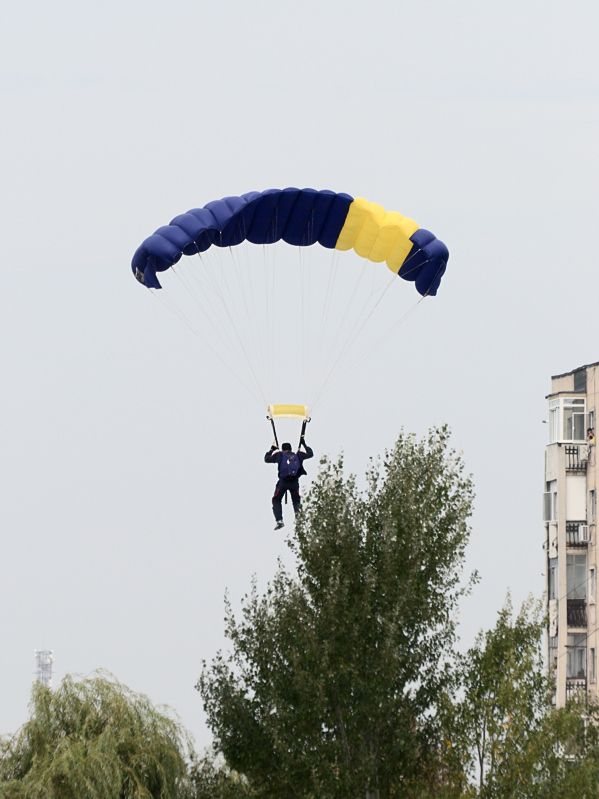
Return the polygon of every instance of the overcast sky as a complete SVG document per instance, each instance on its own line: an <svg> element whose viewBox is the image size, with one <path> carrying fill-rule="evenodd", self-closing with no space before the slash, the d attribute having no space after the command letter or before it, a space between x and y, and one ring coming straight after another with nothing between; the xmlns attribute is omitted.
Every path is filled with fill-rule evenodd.
<svg viewBox="0 0 599 799"><path fill-rule="evenodd" d="M227 586L236 607L255 573L263 587L286 552L284 538L274 533L269 503L275 473L260 460L271 440L262 405L245 392L206 342L220 343L199 318L194 336L168 305L187 301L171 280L159 300L132 279L129 260L141 240L178 213L225 195L282 186L328 188L363 196L413 217L447 243L452 256L438 297L427 299L357 367L337 376L312 421L309 440L318 454L344 452L348 469L362 474L369 457L392 444L401 427L421 435L432 425L447 422L475 480L477 499L468 563L482 578L461 614L463 645L482 627L490 626L509 588L516 602L543 589L541 501L549 376L598 359L596 222L599 169L599 7L594 1L330 2L74 2L36 0L7 7L0 33L2 281L0 316L2 388L0 395L0 732L11 732L25 720L36 647L55 650L55 678L105 667L134 689L174 708L202 746L210 741L195 684L202 662L223 644L223 594ZM375 323L403 316L418 298L412 285L396 280ZM290 280L280 282L283 304L297 314L298 295ZM229 364L239 377L246 365L231 349ZM283 268L299 255L275 250ZM349 253L348 274L358 259Z"/></svg>

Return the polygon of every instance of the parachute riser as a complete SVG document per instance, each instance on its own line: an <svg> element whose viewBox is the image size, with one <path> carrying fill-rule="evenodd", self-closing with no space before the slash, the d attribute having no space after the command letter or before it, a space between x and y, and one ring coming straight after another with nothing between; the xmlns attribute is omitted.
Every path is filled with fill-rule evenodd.
<svg viewBox="0 0 599 799"><path fill-rule="evenodd" d="M272 429L274 442L275 446L279 449L279 442L274 419L274 415L269 412L266 418L270 421ZM311 420L307 415L302 421L301 429L298 444L298 451L301 446L305 435L307 423Z"/></svg>
<svg viewBox="0 0 599 799"><path fill-rule="evenodd" d="M269 419L271 424L274 438L274 442L278 450L279 446L278 438L275 425L274 420L272 416L267 416L267 419Z"/></svg>
<svg viewBox="0 0 599 799"><path fill-rule="evenodd" d="M302 424L299 441L298 446L298 451L304 439L307 424L310 420L308 419L304 419L302 423Z"/></svg>

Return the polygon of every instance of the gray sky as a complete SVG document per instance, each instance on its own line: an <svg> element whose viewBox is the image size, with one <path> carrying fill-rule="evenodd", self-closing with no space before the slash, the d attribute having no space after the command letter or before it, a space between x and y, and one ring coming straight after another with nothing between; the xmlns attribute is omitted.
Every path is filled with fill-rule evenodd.
<svg viewBox="0 0 599 799"><path fill-rule="evenodd" d="M448 243L452 258L438 297L426 301L357 368L339 376L311 423L310 440L318 454L344 451L348 468L362 473L369 457L391 444L402 426L421 435L431 424L448 422L475 478L477 499L469 562L483 577L461 614L464 645L482 626L490 626L508 588L516 601L543 588L541 504L545 407L550 375L597 359L595 228L599 171L599 75L596 52L599 12L596 2L330 2L64 2L38 2L11 4L0 32L2 267L0 317L3 387L0 397L0 531L0 732L12 731L25 720L36 647L55 650L55 677L104 667L133 688L175 708L201 745L208 743L199 696L193 689L202 658L210 658L222 643L224 588L237 606L254 572L262 587L286 552L283 539L273 533L269 501L275 474L260 461L270 439L261 404L252 401L204 344L206 328L195 336L132 278L128 262L141 240L176 214L228 194L289 185L329 188L368 198L412 216ZM381 311L383 322L408 309L418 299L412 285L397 280ZM297 293L283 281L283 294L297 311Z"/></svg>

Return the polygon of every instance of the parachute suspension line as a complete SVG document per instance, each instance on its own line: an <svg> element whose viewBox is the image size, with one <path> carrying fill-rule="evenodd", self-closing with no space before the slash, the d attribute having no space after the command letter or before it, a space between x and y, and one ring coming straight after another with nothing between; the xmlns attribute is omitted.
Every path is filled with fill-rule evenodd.
<svg viewBox="0 0 599 799"><path fill-rule="evenodd" d="M367 311L371 298L368 293L358 309L353 322L349 321L349 330L346 323L350 318L350 313L353 309L366 273L371 266L367 261L361 261L360 266L360 271L358 276L354 281L353 289L349 300L345 305L340 321L335 325L336 330L326 337L332 341L323 353L323 366L317 383L318 387L328 380L329 374L346 353L348 340L353 337L353 332L360 324L363 317Z"/></svg>
<svg viewBox="0 0 599 799"><path fill-rule="evenodd" d="M238 327L235 317L224 297L224 291L231 297L231 290L227 278L225 274L226 270L223 264L221 248L217 246L219 264L221 275L221 285L225 289L218 294L221 304L226 315L241 351L245 358L249 370L261 396L265 404L267 403L263 388L257 375L251 358Z"/></svg>
<svg viewBox="0 0 599 799"><path fill-rule="evenodd" d="M226 326L223 331L222 320L215 319L213 315L214 304L206 300L205 291L197 282L197 292L194 287L188 285L182 275L177 269L173 268L175 276L183 286L202 314L212 330L214 335L214 342L223 343L220 347L210 343L210 349L217 354L220 360L227 365L228 370L237 376L238 380L241 380L232 365L239 357L239 348L231 331ZM197 270L190 270L190 274L197 275ZM215 287L215 293L219 296L218 287ZM196 337L201 337L199 332L195 331ZM206 342L206 335L202 337Z"/></svg>
<svg viewBox="0 0 599 799"><path fill-rule="evenodd" d="M263 244L263 250L266 263L270 265L270 285L271 313L268 321L270 330L269 337L271 348L271 380L270 389L274 390L276 360L277 350L276 351L277 338L276 340L278 306L276 302L276 254L273 248L272 252Z"/></svg>
<svg viewBox="0 0 599 799"><path fill-rule="evenodd" d="M373 291L368 295L362 310L358 316L348 337L345 346L345 350L349 349L353 343L365 327L375 311L380 304L392 285L395 283L396 278L393 274L386 282L380 292L374 293L374 303L370 309L368 307L373 297Z"/></svg>
<svg viewBox="0 0 599 799"><path fill-rule="evenodd" d="M245 282L240 272L239 265L232 247L230 245L227 249L235 271L237 284L240 286L243 304L246 315L249 321L250 315L248 304L248 300L245 289Z"/></svg>
<svg viewBox="0 0 599 799"><path fill-rule="evenodd" d="M297 246L299 266L300 292L301 297L300 308L300 336L302 385L305 386L307 377L306 354L306 315L305 311L306 301L305 293L306 289L305 266L303 255L303 247Z"/></svg>
<svg viewBox="0 0 599 799"><path fill-rule="evenodd" d="M265 385L268 372L265 345L261 331L260 320L255 320L256 314L260 315L256 300L254 283L249 269L244 269L232 247L228 247L229 254L233 264L236 276L236 282L240 287L247 323L244 327L248 332L248 338L253 335L255 344L253 348L255 355L255 361L256 370L261 372L261 384ZM253 318L250 308L254 309ZM252 350L251 341L248 346ZM249 281L249 289L247 284Z"/></svg>
<svg viewBox="0 0 599 799"><path fill-rule="evenodd" d="M200 255L203 270L190 269L188 275L193 276L190 282L196 285L188 284L183 275L184 270L179 270L172 267L175 276L198 307L214 332L215 341L222 341L229 350L228 356L234 363L238 348L230 330L226 328L223 332L222 325L218 324L213 315L214 305L206 300L206 292L212 291L218 298L222 295L214 282L210 285L202 285L201 273L211 274Z"/></svg>
<svg viewBox="0 0 599 799"><path fill-rule="evenodd" d="M270 275L266 274L269 279L269 294L271 307L271 311L267 321L269 332L268 338L270 346L271 364L271 375L270 390L273 391L276 387L275 375L277 374L278 354L277 345L278 341L277 332L278 328L277 321L277 316L280 310L277 302L276 289L278 255L280 248L277 239L279 230L278 205L276 205L271 234L272 244L267 247L263 245L267 264L270 269Z"/></svg>
<svg viewBox="0 0 599 799"><path fill-rule="evenodd" d="M264 332L264 337L267 361L266 365L267 375L267 389L270 393L272 386L273 373L272 375L273 365L272 348L273 346L269 331L270 321L269 317L270 311L270 306L268 289L269 287L269 278L264 250L264 245L262 245L262 267L260 270L263 277L264 314L262 314L262 325Z"/></svg>
<svg viewBox="0 0 599 799"><path fill-rule="evenodd" d="M264 296L264 306L262 307L259 281L256 273L256 251L253 244L245 243L245 248L248 253L248 268L244 270L243 263L239 260L240 271L245 272L245 278L250 286L251 299L250 312L248 316L248 323L258 315L258 319L254 323L257 331L264 378L263 381L268 390L272 381L270 372L272 359L271 354L272 345L268 333L267 319L268 309L268 297ZM244 223L244 237L248 235ZM263 283L266 287L266 279Z"/></svg>
<svg viewBox="0 0 599 799"><path fill-rule="evenodd" d="M335 322L335 330L330 333L326 338L327 342L322 351L321 366L321 371L326 371L327 364L334 360L337 351L343 338L344 325L364 274L364 265L361 264L360 274L355 280L352 293L349 300L344 306L343 312L339 320ZM317 384L321 382L319 377Z"/></svg>
<svg viewBox="0 0 599 799"><path fill-rule="evenodd" d="M339 266L339 250L331 249L327 260L328 266L326 288L322 295L323 299L319 322L317 326L318 331L316 335L316 353L318 361L313 372L315 376L313 390L309 396L314 396L318 384L318 377L324 373L326 368L326 364L324 360L322 348L318 343L326 340L325 332L328 326L331 302L334 290L336 286L337 274Z"/></svg>
<svg viewBox="0 0 599 799"><path fill-rule="evenodd" d="M395 279L395 274L387 282L375 301L368 311L366 306L360 314L357 322L350 333L344 340L344 344L321 384L320 390L312 405L313 408L321 398L330 380L357 338L364 329L372 317L374 313L388 292ZM367 303L371 302L371 296L369 295Z"/></svg>
<svg viewBox="0 0 599 799"><path fill-rule="evenodd" d="M396 332L416 310L421 304L426 296L422 296L391 324L382 335L378 337L373 343L354 359L347 363L347 369L354 369L359 365L363 363L366 358L370 356L373 351L378 348L382 342L392 337L391 334Z"/></svg>
<svg viewBox="0 0 599 799"><path fill-rule="evenodd" d="M356 358L347 363L343 371L354 370L379 346L382 341L387 340L391 337L391 333L395 333L399 327L401 327L429 295L428 290L424 295L419 298L407 311L394 321L392 325L386 330L384 334L377 338L375 342ZM433 284L438 276L446 266L446 262L442 262L437 271L431 284ZM321 393L312 406L313 408L321 398L324 392L324 385ZM408 270L407 275L413 270Z"/></svg>
<svg viewBox="0 0 599 799"><path fill-rule="evenodd" d="M257 403L260 403L260 396L252 389L250 385L243 380L227 362L214 346L202 336L193 326L183 311L170 302L166 295L163 291L149 289L151 295L157 297L158 301L188 329L194 337L202 340L202 346L208 345L209 349L221 364L249 394Z"/></svg>
<svg viewBox="0 0 599 799"><path fill-rule="evenodd" d="M320 332L323 333L328 319L328 313L333 291L335 285L339 263L339 251L335 249L331 250L332 255L329 261L329 270L326 291L324 297L321 320Z"/></svg>
<svg viewBox="0 0 599 799"><path fill-rule="evenodd" d="M271 337L271 321L270 316L271 312L270 277L268 267L268 261L266 255L266 245L261 244L262 256L262 266L261 270L264 280L265 317L264 319L265 335L267 343L268 365L268 382L267 387L269 394L272 389L273 371L273 345Z"/></svg>
<svg viewBox="0 0 599 799"><path fill-rule="evenodd" d="M239 349L246 359L248 367L253 376L255 382L259 387L262 394L261 383L256 369L255 360L253 356L248 337L243 335L243 331L239 326L239 320L240 314L237 308L240 294L244 305L247 302L242 287L236 277L236 292L232 289L229 278L229 264L225 262L225 248L217 245L212 249L215 257L218 281L220 285L220 291L219 295L223 309L229 321L229 325Z"/></svg>
<svg viewBox="0 0 599 799"><path fill-rule="evenodd" d="M217 323L210 314L206 306L203 301L204 298L201 287L197 293L195 287L189 284L186 280L183 275L184 270L181 271L173 265L172 270L176 280L181 284L188 295L198 307L205 318L209 323L215 333L222 339ZM235 351L234 345L231 352ZM229 340L229 346L231 346L231 341Z"/></svg>
<svg viewBox="0 0 599 799"><path fill-rule="evenodd" d="M315 370L313 364L318 355L317 345L315 345L315 321L307 314L307 310L315 307L313 296L313 286L315 282L313 278L313 270L310 263L310 255L307 251L307 244L314 240L314 211L313 208L307 221L306 246L301 248L301 257L304 264L306 301L305 301L303 329L302 336L304 352L304 369L303 386L307 396L312 396L314 388L312 384Z"/></svg>
<svg viewBox="0 0 599 799"><path fill-rule="evenodd" d="M352 345L366 326L394 282L397 276L393 273L380 295L375 298L374 304L367 312L367 306L374 293L371 291L363 308L365 316L361 311L357 316L353 329L348 337L343 337L344 345L323 381L321 389L317 397L318 401L322 396L325 388L337 368L342 362L347 352L351 350ZM377 339L377 345L394 330L408 317L429 293L428 290L419 300L394 322L387 334ZM353 368L373 351L373 346L367 348L364 356L352 360L350 364ZM434 285L436 279L446 266L446 262L442 261L430 285ZM403 273L403 278L430 261L425 261ZM349 309L354 296L347 307ZM312 408L316 404L316 400L312 404ZM342 371L347 371L344 367Z"/></svg>

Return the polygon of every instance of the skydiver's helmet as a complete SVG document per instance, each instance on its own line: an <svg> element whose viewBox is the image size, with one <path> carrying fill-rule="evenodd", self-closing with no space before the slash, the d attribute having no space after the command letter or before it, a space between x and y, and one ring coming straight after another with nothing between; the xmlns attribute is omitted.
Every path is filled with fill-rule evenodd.
<svg viewBox="0 0 599 799"><path fill-rule="evenodd" d="M281 447L282 451L289 452L292 450L291 444L287 442L284 442Z"/></svg>

